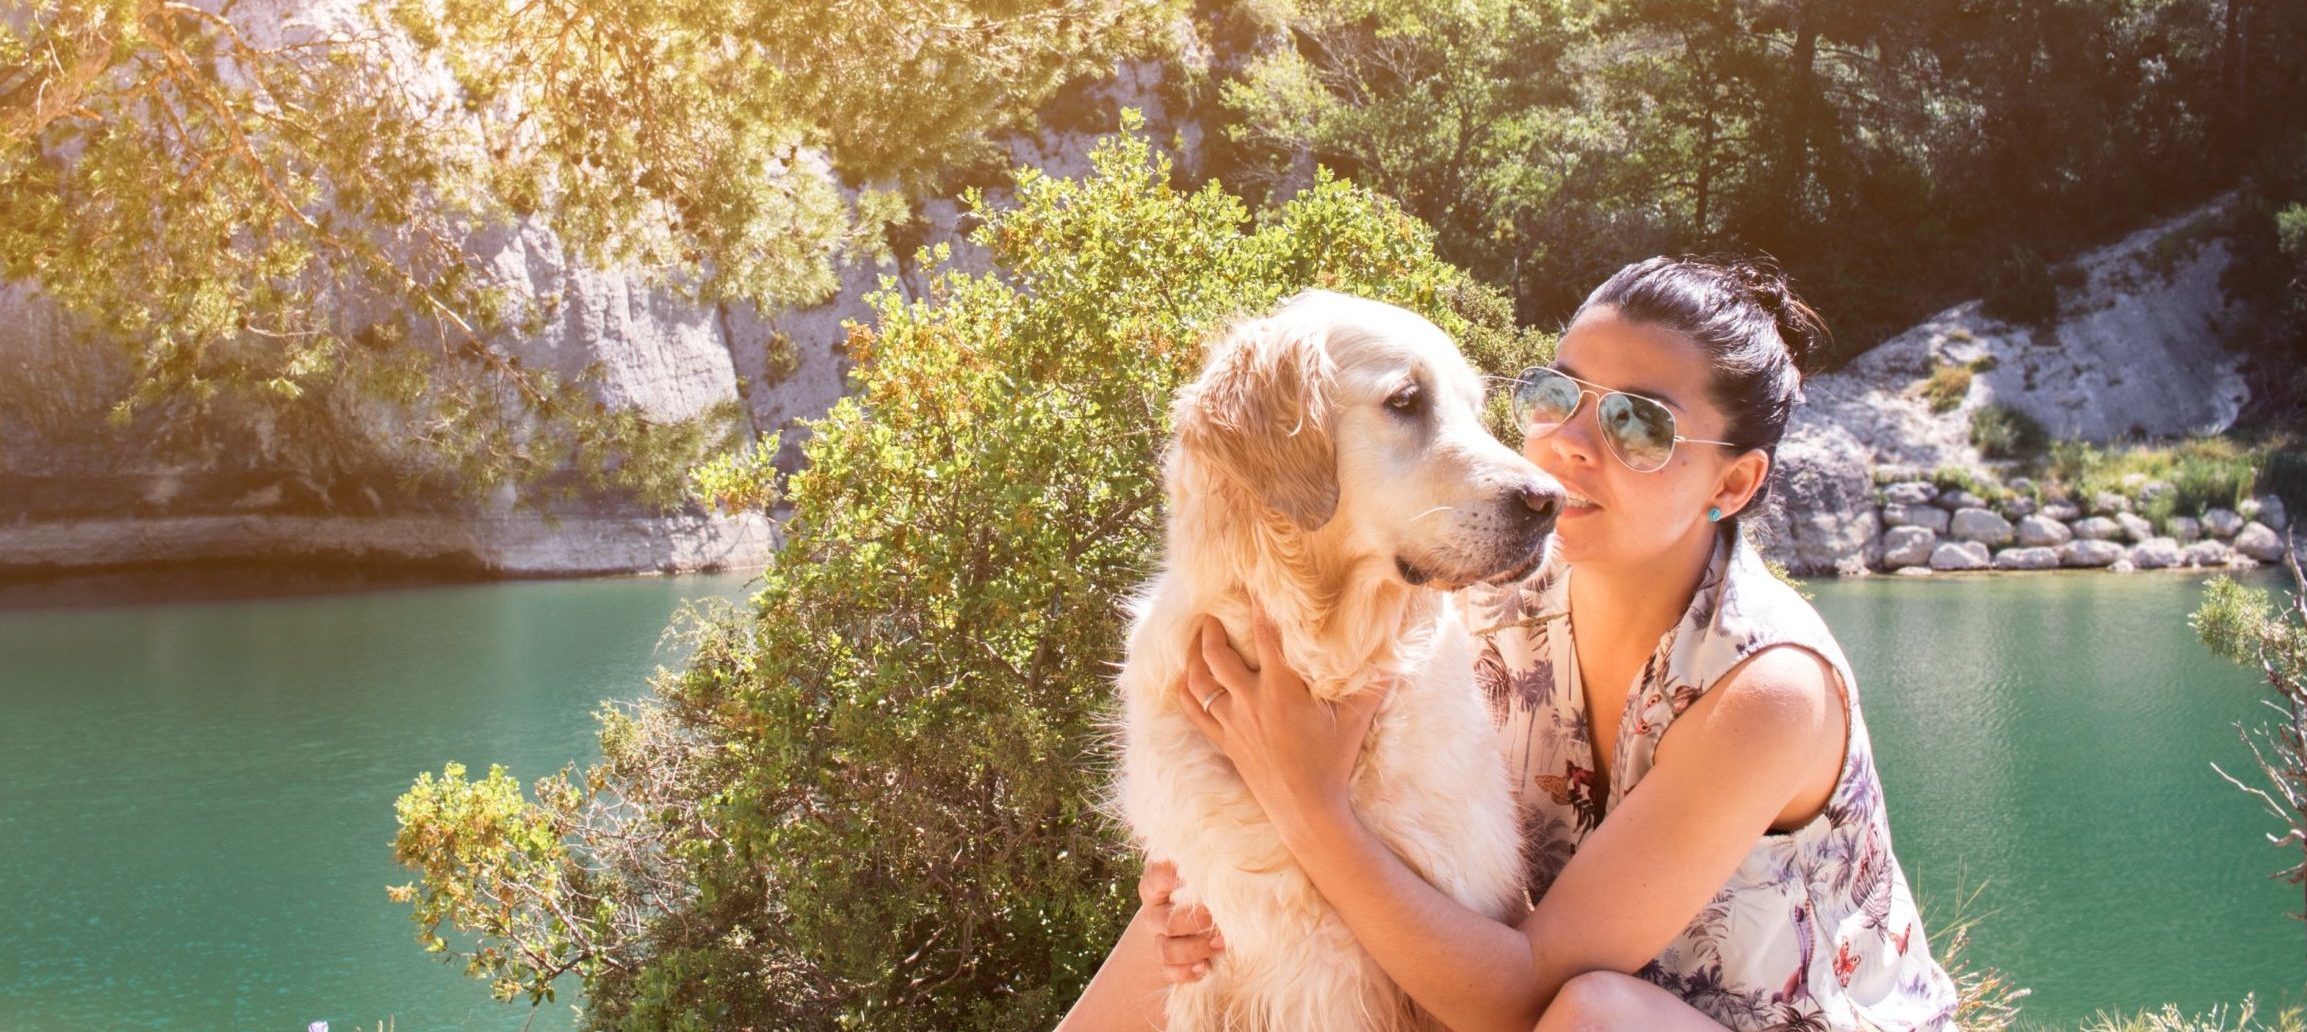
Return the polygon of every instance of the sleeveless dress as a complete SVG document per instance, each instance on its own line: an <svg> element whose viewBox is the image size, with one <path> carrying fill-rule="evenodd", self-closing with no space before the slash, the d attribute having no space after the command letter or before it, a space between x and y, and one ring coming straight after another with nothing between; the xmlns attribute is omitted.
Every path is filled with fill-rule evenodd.
<svg viewBox="0 0 2307 1032"><path fill-rule="evenodd" d="M1848 750L1825 812L1797 830L1764 834L1725 885L1639 974L1732 1029L1951 1029L1957 997L1950 978L1931 955L1905 878L1892 853L1890 832L1854 680L1845 657L1821 619L1793 588L1774 576L1744 537L1725 527L1688 610L1659 643L1616 722L1607 800L1595 800L1594 758L1567 613L1569 566L1553 562L1520 584L1468 592L1469 622L1479 637L1476 677L1489 699L1522 809L1532 899L1541 898L1583 840L1651 768L1657 744L1673 720L1742 660L1767 647L1794 644L1824 657L1840 677L1848 701Z"/></svg>

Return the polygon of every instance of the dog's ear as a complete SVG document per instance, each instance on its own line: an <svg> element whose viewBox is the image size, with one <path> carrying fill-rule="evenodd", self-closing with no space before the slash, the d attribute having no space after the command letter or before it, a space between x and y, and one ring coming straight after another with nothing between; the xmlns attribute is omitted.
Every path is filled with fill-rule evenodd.
<svg viewBox="0 0 2307 1032"><path fill-rule="evenodd" d="M1301 321L1267 318L1238 323L1212 341L1202 376L1180 393L1171 411L1180 446L1231 478L1304 530L1317 530L1336 512L1340 492L1328 401L1335 370L1318 331Z"/></svg>

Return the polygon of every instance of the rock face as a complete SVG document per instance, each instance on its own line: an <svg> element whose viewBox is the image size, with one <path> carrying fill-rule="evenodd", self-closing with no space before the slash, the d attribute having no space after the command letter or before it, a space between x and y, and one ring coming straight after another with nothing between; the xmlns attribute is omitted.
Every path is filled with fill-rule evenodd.
<svg viewBox="0 0 2307 1032"><path fill-rule="evenodd" d="M552 504L547 518L496 501L443 507L398 499L390 484L298 487L296 475L251 459L210 455L163 463L136 446L78 449L63 443L92 435L124 372L102 347L77 339L43 300L23 286L0 283L0 380L34 365L47 409L40 421L0 417L0 568L63 569L134 562L309 554L392 562L446 562L510 574L569 574L758 566L777 546L772 524L762 516L723 518L694 507L668 515L596 500ZM568 376L591 369L596 400L665 422L734 403L751 434L780 430L825 413L847 390L846 321L873 319L865 298L891 276L901 297L919 297L927 286L908 253L902 263L837 262L838 292L823 304L767 314L740 304L702 305L651 285L635 271L586 267L537 223L479 232L464 244L512 301L537 301L546 316L534 329L496 343L525 366ZM1189 173L1198 165L1199 126L1165 112L1161 62L1124 63L1112 81L1078 87L1094 110L1140 109L1159 137L1177 140L1179 165ZM372 6L344 0L253 0L224 8L242 31L276 42L288 21L319 28L374 25ZM1097 131L1045 129L997 140L1014 162L1059 175L1083 174ZM953 243L952 269L983 271L983 253L962 239L962 207L949 199L921 203L919 243ZM85 487L90 497L130 494L136 504L113 510L64 497ZM187 508L182 500L226 495L230 502ZM25 496L62 500L35 516ZM260 472L287 484L240 485ZM787 462L795 461L799 436L786 433ZM989 204L1006 204L1007 190L987 190ZM821 156L805 151L797 160L823 167ZM1815 536L1818 522L1806 514L1797 521ZM1872 526L1850 531L1863 547Z"/></svg>
<svg viewBox="0 0 2307 1032"><path fill-rule="evenodd" d="M1862 452L1848 434L1828 426L1788 435L1777 448L1769 500L1762 515L1761 538L1764 552L1799 574L1824 574L1864 560L1868 545L1879 529L1871 477Z"/></svg>
<svg viewBox="0 0 2307 1032"><path fill-rule="evenodd" d="M1962 507L1916 476L1944 465L1977 469L1983 459L1969 439L1972 413L1988 406L2004 406L2030 416L2053 437L2101 441L2133 435L2168 437L2221 432L2232 425L2248 396L2238 357L2219 347L2224 331L2243 316L2217 284L2230 259L2227 244L2209 230L2233 199L2229 198L2150 227L2072 261L2082 285L2060 291L2061 319L2046 331L2006 324L1985 315L1976 301L1949 308L1860 355L1843 369L1811 378L1790 421L1789 437L1831 429L1857 443L1863 465L1916 471L1883 489L1882 501L1903 506L1908 525L1929 526L1915 510L1927 506ZM1973 385L1958 405L1935 413L1918 388L1938 369L1971 368ZM2080 515L2055 502L2038 513L2063 522ZM1821 521L1844 530L1857 525L1858 517L1848 513ZM1789 549L1766 543L1766 550L1794 565ZM2009 518L2031 515L2006 509Z"/></svg>

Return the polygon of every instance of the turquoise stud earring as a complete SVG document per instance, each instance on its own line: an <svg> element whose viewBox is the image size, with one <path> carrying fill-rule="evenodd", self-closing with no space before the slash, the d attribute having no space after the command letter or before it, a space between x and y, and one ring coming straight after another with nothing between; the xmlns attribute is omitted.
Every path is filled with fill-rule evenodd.
<svg viewBox="0 0 2307 1032"><path fill-rule="evenodd" d="M1718 506L1711 506L1707 512L1707 519L1711 522L1719 522L1722 516L1722 512Z"/></svg>

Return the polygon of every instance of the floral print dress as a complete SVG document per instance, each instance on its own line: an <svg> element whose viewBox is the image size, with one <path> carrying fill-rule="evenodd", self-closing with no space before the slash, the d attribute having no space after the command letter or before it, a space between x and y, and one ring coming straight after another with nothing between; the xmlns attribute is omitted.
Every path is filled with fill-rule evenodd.
<svg viewBox="0 0 2307 1032"><path fill-rule="evenodd" d="M1616 723L1606 798L1596 799L1595 759L1567 612L1570 567L1553 562L1520 584L1468 593L1470 621L1480 636L1476 678L1488 696L1522 807L1533 900L1543 895L1584 839L1650 770L1658 742L1672 722L1726 673L1763 648L1800 646L1828 660L1847 690L1849 736L1841 777L1823 813L1797 830L1763 835L1728 881L1675 939L1638 973L1733 1029L1951 1029L1956 997L1950 978L1931 956L1908 886L1891 849L1890 832L1854 680L1845 657L1821 619L1796 591L1773 575L1747 541L1726 530L1688 608L1651 656Z"/></svg>

